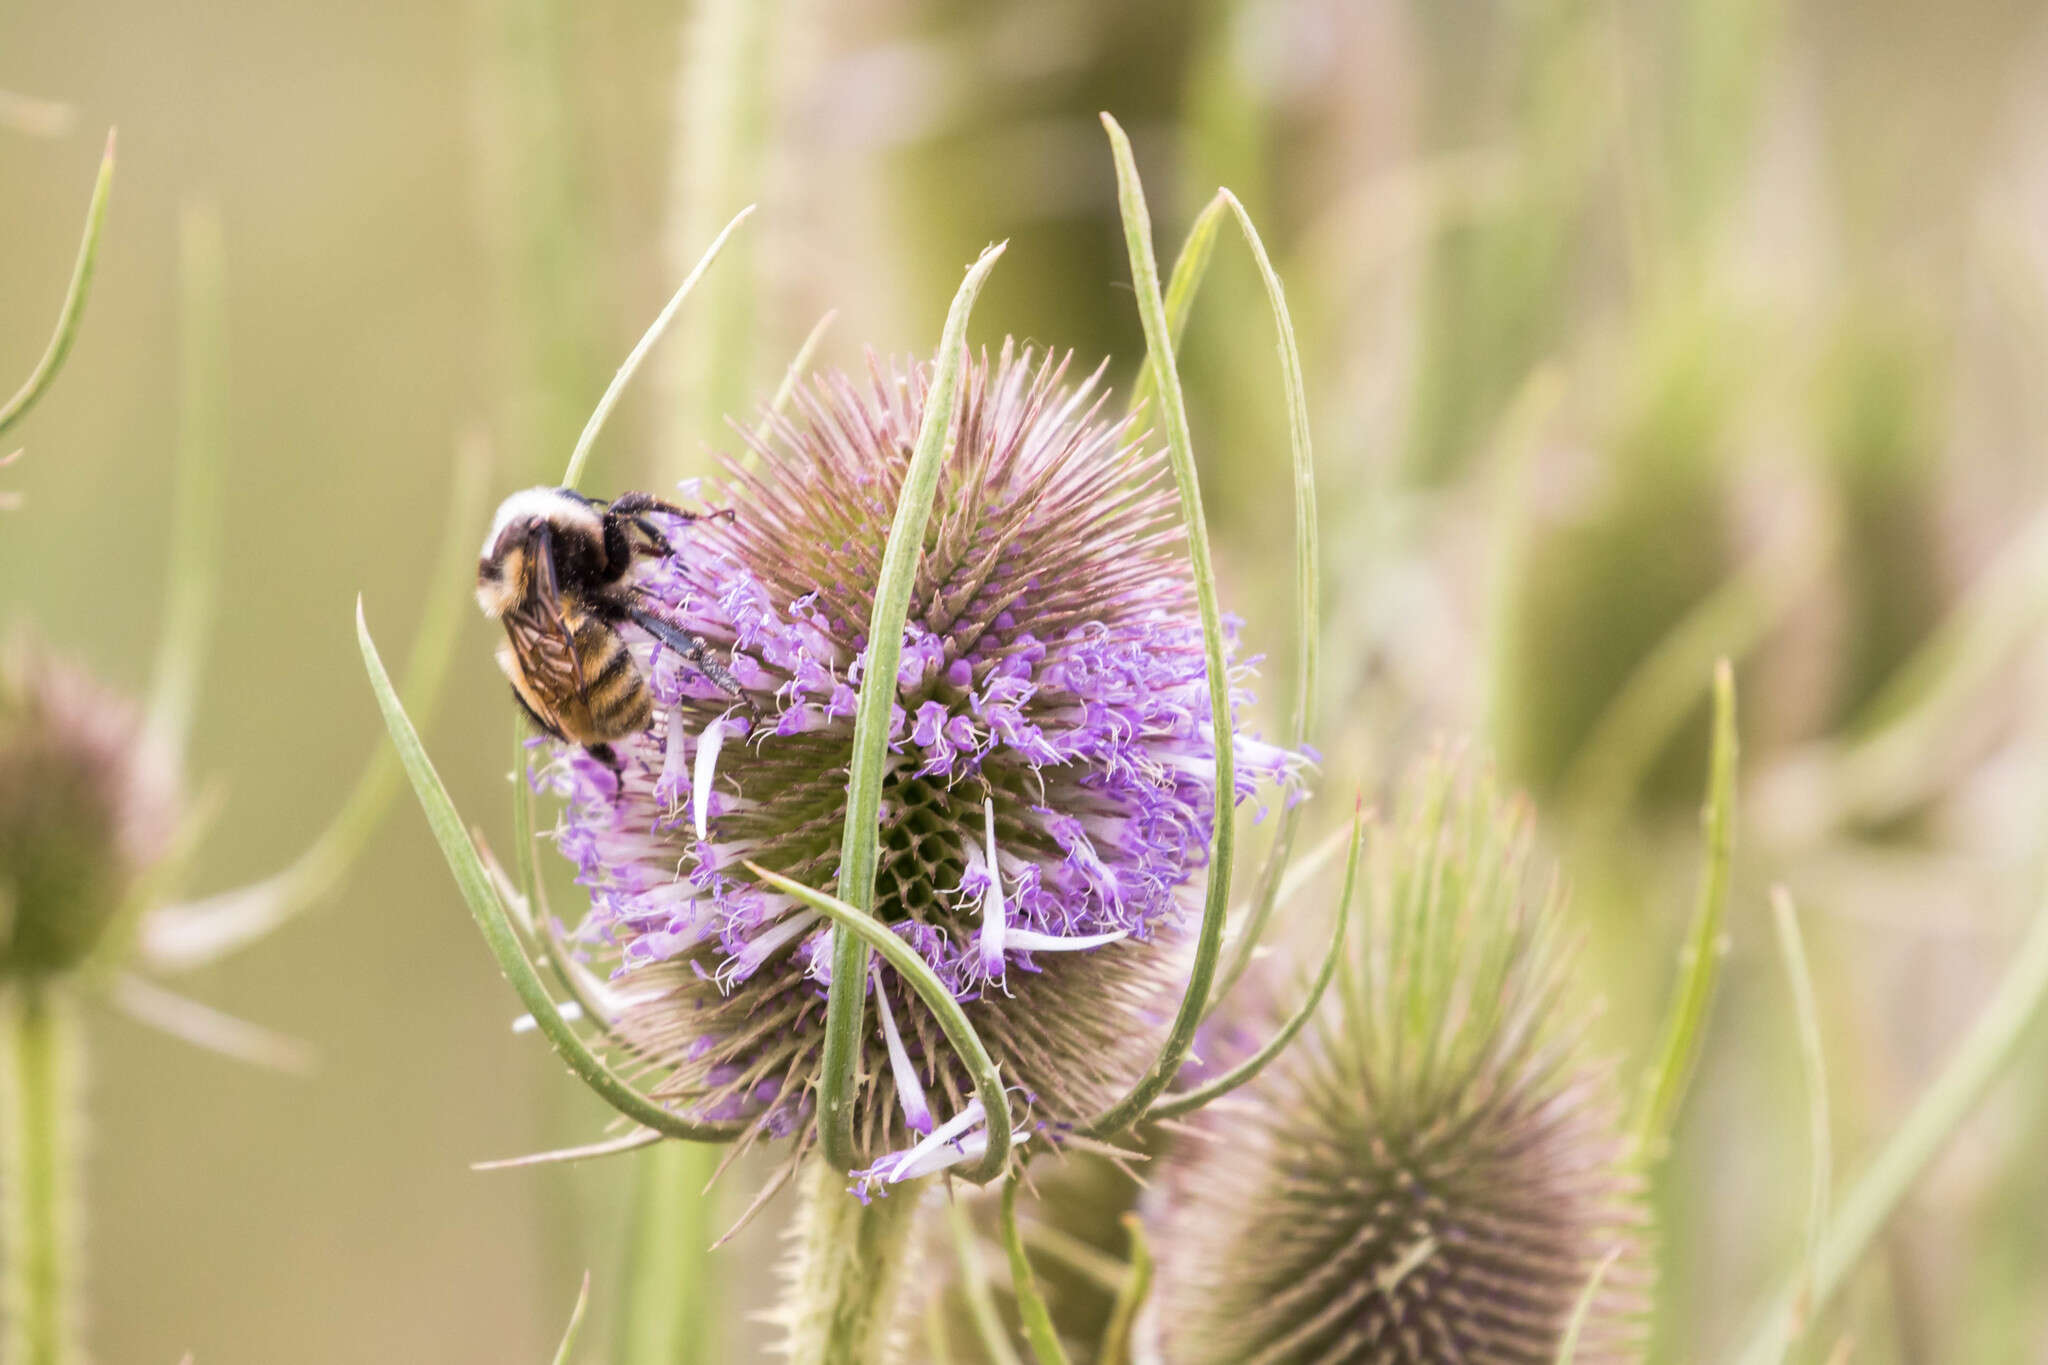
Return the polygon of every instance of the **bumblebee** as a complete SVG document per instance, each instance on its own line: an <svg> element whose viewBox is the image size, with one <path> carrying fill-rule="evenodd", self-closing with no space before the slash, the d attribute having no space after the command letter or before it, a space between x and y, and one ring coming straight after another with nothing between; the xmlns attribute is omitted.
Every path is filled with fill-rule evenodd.
<svg viewBox="0 0 2048 1365"><path fill-rule="evenodd" d="M633 660L620 628L630 623L677 653L723 692L741 698L737 680L709 654L706 643L664 616L659 604L629 581L629 571L642 554L670 555L674 549L646 514L657 511L692 521L696 516L643 492L628 492L606 505L566 488L536 487L512 494L500 505L480 554L476 594L485 616L503 623L507 636L496 655L518 702L540 729L557 738L584 746L606 761L612 761L608 744L648 729L653 719L653 697L647 680Z"/></svg>

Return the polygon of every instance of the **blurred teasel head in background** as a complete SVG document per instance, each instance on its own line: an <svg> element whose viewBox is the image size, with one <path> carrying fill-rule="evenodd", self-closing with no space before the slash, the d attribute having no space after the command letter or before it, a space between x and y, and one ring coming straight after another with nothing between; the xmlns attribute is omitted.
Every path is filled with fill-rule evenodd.
<svg viewBox="0 0 2048 1365"><path fill-rule="evenodd" d="M1183 968L1173 948L1211 839L1215 746L1195 596L1165 460L1092 376L1072 380L1067 359L1006 346L969 361L909 606L888 744L874 913L917 951L966 1008L1006 1079L1029 1099L1033 1129L1055 1136L1116 1100L1151 1058ZM928 365L872 363L865 382L830 372L810 381L703 499L733 517L656 518L675 553L646 563L637 586L730 664L740 703L671 652L642 653L658 704L655 727L615 747L615 766L568 745L554 748L535 780L567 801L557 840L593 898L576 940L612 972L613 1033L659 1076L651 1091L696 1119L746 1121L746 1138L809 1134L832 960L832 929L820 914L755 882L744 861L818 887L836 876L856 706L879 567L931 381ZM931 1014L887 967L875 967L853 1127L867 1187L912 1178L980 1154L981 1105ZM1239 801L1271 782L1296 799L1304 760L1240 735L1236 752Z"/></svg>
<svg viewBox="0 0 2048 1365"><path fill-rule="evenodd" d="M1598 1272L1576 1345L1579 1361L1633 1360L1644 1346L1649 1272L1642 1193L1622 1130L1619 1097L1608 1069L1588 1059L1566 989L1569 964L1559 886L1538 884L1528 864L1528 814L1465 761L1436 755L1409 775L1397 823L1371 830L1358 927L1337 988L1301 1041L1237 1096L1206 1109L1170 1155L1154 1213L1160 1260L1157 1318L1169 1358L1178 1361L1548 1361Z"/></svg>
<svg viewBox="0 0 2048 1365"><path fill-rule="evenodd" d="M164 852L174 831L176 802L169 768L146 743L139 711L81 670L54 657L22 633L0 648L0 978L43 978L73 971L91 957L119 918L138 879Z"/></svg>

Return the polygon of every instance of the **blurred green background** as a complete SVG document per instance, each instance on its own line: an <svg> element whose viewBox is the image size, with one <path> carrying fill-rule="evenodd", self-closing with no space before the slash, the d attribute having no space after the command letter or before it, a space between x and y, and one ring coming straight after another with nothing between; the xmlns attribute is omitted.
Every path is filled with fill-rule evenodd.
<svg viewBox="0 0 2048 1365"><path fill-rule="evenodd" d="M381 732L348 629L357 592L389 658L431 595L468 592L428 576L463 433L488 438L491 494L554 479L609 374L721 222L746 201L763 206L612 422L588 485L653 488L708 468L728 411L751 414L821 313L838 310L822 359L929 349L962 266L991 238L1013 243L975 315L975 335L1073 347L1126 383L1140 351L1098 109L1132 130L1166 255L1215 184L1233 186L1259 220L1290 289L1309 377L1325 520L1324 823L1444 731L1476 733L1537 800L1574 886L1608 1047L1632 1064L1665 990L1697 863L1707 669L1728 652L1742 679L1745 780L1730 958L1703 1071L1658 1198L1667 1270L1659 1342L1673 1359L1716 1358L1797 1251L1806 1155L1796 1045L1763 893L1780 879L1800 898L1827 1025L1838 1170L1851 1170L1906 1107L1982 999L2036 894L2048 807L2044 343L2048 341L2048 16L2024 1L1251 0L1126 4L783 0L708 6L23 4L0 9L0 89L63 104L69 131L0 116L0 384L31 367L61 296L103 127L120 125L120 165L99 276L75 355L0 481L27 501L0 521L0 622L27 621L117 685L142 690L157 638L178 401L177 233L184 204L213 203L223 223L227 376L224 582L189 766L225 800L188 892L231 887L279 868L325 823ZM528 1038L409 800L400 801L344 889L304 921L179 988L318 1046L311 1079L262 1075L103 1015L92 1022L91 1340L104 1361L541 1361L589 1265L600 1341L615 1316L631 1165L482 1175L467 1162L590 1138L602 1113ZM2048 1040L2040 1039L1912 1200L1816 1344L1853 1335L1857 1361L2027 1360L2048 1351ZM1263 296L1228 228L1188 335L1186 373L1226 595L1255 650L1287 657L1285 414ZM430 744L463 809L503 839L508 717L483 621L469 616ZM724 1251L714 1359L753 1356L782 1206Z"/></svg>

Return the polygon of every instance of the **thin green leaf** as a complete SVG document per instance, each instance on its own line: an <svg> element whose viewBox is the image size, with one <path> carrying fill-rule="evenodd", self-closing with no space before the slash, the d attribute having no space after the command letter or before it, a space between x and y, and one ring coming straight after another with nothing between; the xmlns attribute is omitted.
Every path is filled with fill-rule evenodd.
<svg viewBox="0 0 2048 1365"><path fill-rule="evenodd" d="M837 318L837 310L829 310L818 320L795 353L765 411L752 432L755 441L766 441L775 417L786 408L804 374L808 371L825 335Z"/></svg>
<svg viewBox="0 0 2048 1365"><path fill-rule="evenodd" d="M1206 669L1215 752L1213 833L1205 904L1186 990L1158 1057L1129 1094L1085 1126L1088 1136L1107 1137L1121 1133L1145 1114L1177 1075L1210 998L1226 920L1235 848L1235 787L1234 734L1215 579L1187 418L1154 257L1149 215L1128 139L1112 116L1101 115L1116 162L1120 206L1140 315L1159 392L1169 457L1187 529L1187 540L1204 638Z"/></svg>
<svg viewBox="0 0 2048 1365"><path fill-rule="evenodd" d="M1068 1358L1060 1343L1028 1257L1018 1225L1016 1207L1017 1176L1013 1175L1003 1183L1000 1200L1000 1228L1010 1267L1015 1296L1026 1339L1039 1365L1068 1365Z"/></svg>
<svg viewBox="0 0 2048 1365"><path fill-rule="evenodd" d="M1733 669L1725 658L1717 664L1714 681L1714 719L1708 790L1702 818L1706 849L1697 906L1680 959L1678 980L1660 1033L1660 1041L1645 1080L1631 1128L1638 1153L1648 1160L1660 1159L1674 1117L1695 1068L1724 950L1723 933L1732 853L1737 747Z"/></svg>
<svg viewBox="0 0 2048 1365"><path fill-rule="evenodd" d="M1165 300L1169 335L1177 349L1213 253L1215 237L1227 207L1223 192L1218 192L1204 207L1192 224L1177 257L1166 287ZM1151 365L1142 368L1134 384L1127 411L1133 414L1145 409L1157 399L1157 386Z"/></svg>
<svg viewBox="0 0 2048 1365"><path fill-rule="evenodd" d="M743 865L763 883L826 915L864 950L873 949L908 984L933 1015L969 1073L977 1096L985 1109L988 1149L981 1164L961 1177L982 1184L1003 1171L1010 1151L1012 1123L1000 1072L959 1003L917 951L867 911L857 909L842 900L746 861Z"/></svg>
<svg viewBox="0 0 2048 1365"><path fill-rule="evenodd" d="M562 480L562 487L575 488L580 480L592 447L623 391L654 345L672 322L684 300L689 296L739 225L753 213L755 206L750 204L741 210L727 223L626 358L589 417L572 453Z"/></svg>
<svg viewBox="0 0 2048 1365"><path fill-rule="evenodd" d="M1799 1037L1803 1080L1807 1095L1810 1150L1808 1211L1806 1234L1806 1281L1809 1286L1818 1280L1821 1239L1827 1224L1832 1178L1831 1128L1820 1018L1795 906L1787 889L1777 885L1771 895L1775 929L1792 996ZM1804 1325L1802 1310L1792 1325L1794 1337Z"/></svg>
<svg viewBox="0 0 2048 1365"><path fill-rule="evenodd" d="M1907 1194L2013 1060L2023 1038L2048 1012L2048 902L2043 902L2006 975L1945 1066L1838 1205L1808 1269L1804 1255L1785 1278L1739 1360L1739 1365L1772 1365L1782 1359L1800 1313L1818 1314L1841 1288Z"/></svg>
<svg viewBox="0 0 2048 1365"><path fill-rule="evenodd" d="M225 440L225 345L222 230L217 209L208 201L187 201L181 213L179 239L180 396L177 429L177 468L171 515L171 554L167 575L162 629L149 697L147 729L155 747L175 769L181 771L212 624L219 569L221 478Z"/></svg>
<svg viewBox="0 0 2048 1365"><path fill-rule="evenodd" d="M991 1291L985 1268L977 1249L974 1232L958 1199L949 1197L946 1204L949 1228L959 1270L961 1287L984 1352L991 1365L1022 1365L1005 1329Z"/></svg>
<svg viewBox="0 0 2048 1365"><path fill-rule="evenodd" d="M1362 808L1355 814L1344 880L1328 950L1307 995L1286 1022L1258 1052L1216 1078L1189 1091L1165 1097L1151 1107L1147 1119L1170 1119L1191 1113L1248 1083L1285 1050L1312 1018L1335 974L1342 958L1363 837L1364 823Z"/></svg>
<svg viewBox="0 0 2048 1365"><path fill-rule="evenodd" d="M555 1365L570 1365L574 1357L574 1350L583 1322L588 1302L590 1286L590 1274L586 1269L570 1318L553 1359Z"/></svg>
<svg viewBox="0 0 2048 1365"><path fill-rule="evenodd" d="M556 1052L581 1080L627 1118L669 1136L696 1141L723 1141L739 1135L745 1123L698 1123L683 1119L629 1085L599 1061L561 1015L547 989L520 947L518 937L494 884L396 692L369 633L359 599L356 614L357 637L368 677L397 753L445 859L484 938L518 996Z"/></svg>
<svg viewBox="0 0 2048 1365"><path fill-rule="evenodd" d="M1226 188L1217 195L1233 211L1263 279L1275 325L1284 387L1288 398L1295 546L1295 691L1290 724L1290 747L1299 753L1305 746L1313 723L1317 695L1320 621L1319 584L1319 545L1312 445L1305 386L1297 341L1280 278L1251 219L1239 200ZM1278 893L1297 838L1301 803L1284 804L1273 843L1256 880L1250 920L1209 1001L1212 1010L1248 969L1278 900Z"/></svg>
<svg viewBox="0 0 2048 1365"><path fill-rule="evenodd" d="M1605 1277L1622 1253L1624 1247L1618 1245L1607 1253L1595 1267L1576 1301L1565 1330L1560 1339L1555 1358L1556 1365L1573 1365L1579 1340Z"/></svg>
<svg viewBox="0 0 2048 1365"><path fill-rule="evenodd" d="M1128 1268L1119 1260L1060 1228L1041 1221L1020 1221L1020 1231L1028 1248L1059 1263L1110 1295L1120 1293L1128 1277Z"/></svg>
<svg viewBox="0 0 2048 1365"><path fill-rule="evenodd" d="M379 743L334 818L293 863L265 880L188 903L155 908L142 918L141 948L152 969L176 974L206 965L261 939L329 895L365 847L398 790L401 772L397 757ZM428 581L430 588L409 657L403 691L408 709L430 720L438 704L467 594L455 589L473 574L474 526L480 511L486 460L482 446L471 441L460 450L443 536Z"/></svg>
<svg viewBox="0 0 2048 1365"><path fill-rule="evenodd" d="M0 436L5 434L34 407L60 372L75 341L78 325L89 293L114 172L117 133L110 128L89 205L78 255L50 343L22 387L0 409Z"/></svg>
<svg viewBox="0 0 2048 1365"><path fill-rule="evenodd" d="M879 809L889 727L908 602L953 422L969 315L983 283L1007 245L988 247L966 273L944 324L917 436L882 559L867 634L868 652L858 696L837 887L840 900L862 914L871 908L878 861ZM836 932L818 1093L818 1127L824 1159L848 1172L858 1163L852 1133L855 1069L860 1055L867 955L853 934ZM1006 1111L990 1104L991 1153L996 1144L995 1118ZM999 1141L1008 1148L1007 1125Z"/></svg>
<svg viewBox="0 0 2048 1365"><path fill-rule="evenodd" d="M1131 1339L1135 1321L1150 1291L1153 1269L1153 1262L1141 1219L1134 1213L1126 1213L1121 1219L1130 1239L1130 1271L1123 1288L1117 1296L1097 1354L1098 1365L1128 1365L1132 1358Z"/></svg>

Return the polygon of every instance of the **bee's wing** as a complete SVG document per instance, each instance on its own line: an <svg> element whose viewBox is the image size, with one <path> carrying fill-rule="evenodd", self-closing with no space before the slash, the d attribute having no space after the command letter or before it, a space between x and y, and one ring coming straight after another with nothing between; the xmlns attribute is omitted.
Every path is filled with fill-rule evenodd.
<svg viewBox="0 0 2048 1365"><path fill-rule="evenodd" d="M571 635L564 627L558 614L534 602L529 602L503 615L502 620L517 664L532 686L534 692L549 698L563 698L580 692L579 669Z"/></svg>

